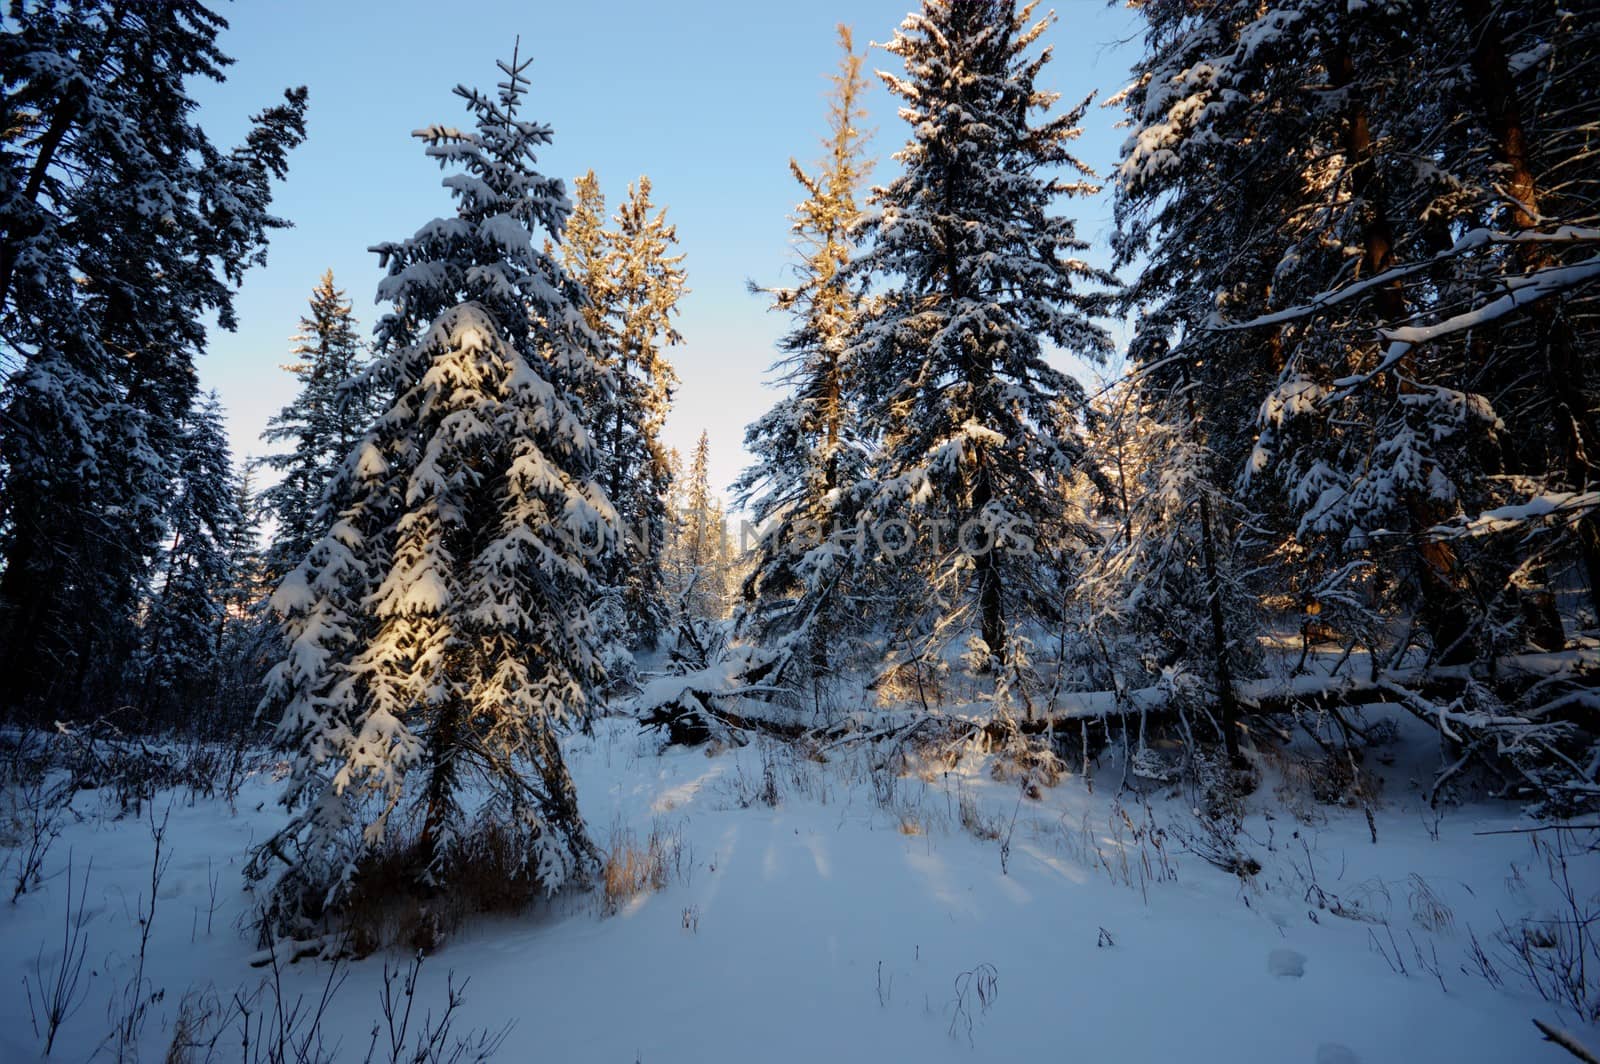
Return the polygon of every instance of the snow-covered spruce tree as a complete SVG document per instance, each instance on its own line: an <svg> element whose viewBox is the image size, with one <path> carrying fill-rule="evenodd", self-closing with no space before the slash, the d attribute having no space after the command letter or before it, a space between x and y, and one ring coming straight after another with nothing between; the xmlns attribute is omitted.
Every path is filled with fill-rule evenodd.
<svg viewBox="0 0 1600 1064"><path fill-rule="evenodd" d="M347 295L335 286L332 271L328 269L312 292L309 310L292 340L291 363L282 367L295 376L301 388L292 402L269 420L262 439L275 444L287 444L291 449L262 458L261 464L280 473L281 479L261 493L261 506L274 517L276 528L265 559L267 577L274 585L300 562L320 532L318 510L324 489L372 420L368 389L358 377L366 352Z"/></svg>
<svg viewBox="0 0 1600 1064"><path fill-rule="evenodd" d="M1323 161L1295 135L1297 114L1314 104L1299 95L1307 86L1289 81L1257 109L1244 94L1216 100L1220 110L1233 106L1259 124L1254 136L1240 142L1197 139L1181 151L1170 150L1181 128L1212 117L1179 107L1189 78L1204 90L1213 49L1232 38L1244 5L1194 7L1158 2L1140 8L1148 22L1147 51L1131 86L1117 99L1134 118L1118 179L1116 254L1118 266L1139 265L1139 272L1121 294L1121 309L1135 319L1127 385L1114 397L1127 406L1107 421L1108 443L1148 450L1151 439L1168 441L1133 478L1122 453L1106 456L1122 519L1105 552L1095 556L1077 604L1080 617L1116 621L1101 611L1134 600L1142 609L1124 616L1138 655L1189 669L1216 710L1230 754L1237 754L1237 703L1232 683L1254 641L1253 592L1261 592L1282 608L1329 607L1351 631L1372 621L1366 596L1334 558L1308 566L1305 549L1282 532L1240 559L1241 509L1236 482L1256 441L1260 398L1275 385L1286 359L1281 332L1253 334L1207 330L1219 313L1257 313L1274 297L1278 263L1293 268L1300 260L1293 248L1310 225L1301 213L1307 190L1322 180ZM1222 76L1297 45L1290 23L1266 17L1234 67L1224 64ZM1293 527L1287 502L1269 498L1256 500L1266 511L1251 527ZM1137 480L1178 476L1182 490L1144 495ZM1241 586L1241 571L1257 573L1257 587ZM1173 623L1194 625L1177 637Z"/></svg>
<svg viewBox="0 0 1600 1064"><path fill-rule="evenodd" d="M791 158L789 169L806 194L790 222L799 252L794 286L772 289L773 308L791 315L794 323L779 345L783 355L773 368L776 383L788 393L746 430L745 445L756 460L734 484L735 499L761 530L741 596L747 601L742 627L755 638L772 646L781 641L801 647L795 660L802 668L825 667L822 640L836 643L849 617L838 588L850 552L838 550L840 536L855 529L849 490L863 475L868 450L859 436L846 351L852 339L860 296L847 284L845 272L852 254L851 230L861 215L857 200L871 163L864 156L862 56L855 54L849 27L837 27L843 58L833 80L824 158L812 174Z"/></svg>
<svg viewBox="0 0 1600 1064"><path fill-rule="evenodd" d="M254 463L243 462L233 479L234 506L240 518L227 545L231 581L221 596L224 615L219 654L219 682L216 686L212 726L220 733L238 739L271 723L262 721L257 711L263 695L265 674L281 654L281 645L277 642L278 630L268 599L275 585L267 579L261 540L261 503L254 486Z"/></svg>
<svg viewBox="0 0 1600 1064"><path fill-rule="evenodd" d="M215 46L223 20L201 2L130 4L83 0L69 4L10 4L0 35L0 342L8 374L0 392L0 707L66 719L105 707L135 642L134 621L166 535L164 512L182 447L182 420L195 401L194 358L204 350L208 317L233 328L232 294L248 266L261 260L270 230L283 224L269 213L270 182L285 175L287 152L304 137L304 89L256 117L242 147L220 151L196 122L188 78L222 78L227 59Z"/></svg>
<svg viewBox="0 0 1600 1064"><path fill-rule="evenodd" d="M261 546L262 502L256 490L253 463L246 461L238 469L233 479L234 506L240 517L227 546L233 580L224 597L229 618L243 618L267 598L272 589L266 578Z"/></svg>
<svg viewBox="0 0 1600 1064"><path fill-rule="evenodd" d="M169 543L158 567L158 586L146 609L133 671L142 720L165 727L200 724L199 719L183 720L185 711L199 717L210 709L208 696L216 683L226 615L227 597L236 584L235 557L236 538L245 523L227 441L223 410L214 392L200 401L184 421L173 500L167 512Z"/></svg>
<svg viewBox="0 0 1600 1064"><path fill-rule="evenodd" d="M589 611L596 571L615 540L615 514L596 478L595 455L580 400L599 371L594 338L582 319L583 291L535 238L560 234L569 206L561 182L536 171L536 151L552 139L551 129L523 116L529 62L513 55L493 96L459 86L474 123L467 131L435 124L417 132L430 157L456 170L443 181L456 199L456 215L427 223L410 239L375 247L388 272L378 294L395 308L380 321L376 374L393 396L329 488L331 526L274 594L290 650L269 677L268 704L282 708L280 736L298 751L285 799L295 815L252 861L252 873L264 875L273 856L289 862L276 888L273 922L283 932L332 904L381 851L424 885L445 890L475 863L525 891L552 891L587 874L595 858L556 737L561 725L583 716L600 675Z"/></svg>
<svg viewBox="0 0 1600 1064"><path fill-rule="evenodd" d="M597 340L605 372L594 377L592 393L582 395L596 447L597 468L603 480L620 459L612 445L625 438L618 425L638 430L637 407L630 401L632 380L620 372L620 359L615 355L617 304L613 234L606 230L606 199L593 169L575 179L573 202L559 246L554 239L545 241L546 254L558 255L568 273L584 288L587 297L581 309L585 320ZM637 680L637 663L632 652L636 642L624 586L620 578L622 559L613 555L597 583L597 596L592 608L606 680L606 695L634 688Z"/></svg>
<svg viewBox="0 0 1600 1064"><path fill-rule="evenodd" d="M1260 626L1256 597L1238 576L1235 561L1240 551L1238 528L1247 524L1235 492L1218 480L1190 389L1169 389L1136 373L1116 383L1095 401L1097 414L1088 457L1098 468L1079 485L1085 509L1105 509L1100 541L1084 554L1069 603L1065 638L1090 687L1119 691L1166 686L1180 710L1196 700L1217 708L1215 713L1185 715L1185 724L1210 719L1222 730L1219 737L1234 763L1238 764L1240 703L1235 680L1257 664L1253 636Z"/></svg>
<svg viewBox="0 0 1600 1064"><path fill-rule="evenodd" d="M1084 248L1070 219L1054 212L1058 198L1093 192L1087 169L1067 151L1088 101L1035 125L1031 118L1057 101L1034 83L1051 50L1030 51L1052 20L1006 0L927 0L886 47L905 61L905 76L883 74L913 132L898 156L905 173L872 194L875 208L861 223L870 247L850 266L854 275L883 285L881 304L862 323L849 353L868 433L881 439L866 514L872 527L909 519L917 539L901 563L922 578L902 590L901 605L931 631L976 631L988 660L1001 663L1010 629L1059 608L1055 552L1066 548L1061 485L1081 456L1082 386L1047 360L1046 342L1096 361L1110 351L1110 339L1096 320L1105 298L1082 286L1111 280L1074 256Z"/></svg>

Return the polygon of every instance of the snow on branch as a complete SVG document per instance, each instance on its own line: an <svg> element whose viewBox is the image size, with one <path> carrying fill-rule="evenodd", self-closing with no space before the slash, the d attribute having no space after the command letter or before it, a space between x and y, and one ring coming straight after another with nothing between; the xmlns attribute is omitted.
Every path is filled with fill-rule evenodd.
<svg viewBox="0 0 1600 1064"><path fill-rule="evenodd" d="M1429 326L1409 326L1382 330L1383 336L1392 342L1412 345L1427 342L1468 330L1498 319L1525 305L1545 296L1580 286L1600 275L1600 255L1568 265L1546 267L1523 276L1509 278L1504 281L1505 294L1484 305Z"/></svg>
<svg viewBox="0 0 1600 1064"><path fill-rule="evenodd" d="M1386 269L1361 280L1324 291L1303 303L1241 322L1219 321L1207 329L1213 332L1240 331L1301 320L1433 267L1440 263L1490 246L1539 244L1550 245L1578 245L1600 243L1600 229L1572 226L1563 226L1548 233L1532 231L1507 233L1481 228L1466 232L1450 247L1426 259ZM1554 267L1506 280L1506 287L1514 292L1524 286L1533 285L1533 291L1524 293L1517 302L1483 320L1489 320L1544 295L1581 283L1596 272L1596 258L1572 266ZM1480 308L1460 317L1470 317L1488 308ZM1393 340L1392 334L1409 331L1399 329L1385 332ZM1460 328L1474 327L1472 322ZM1422 327L1435 330L1441 326Z"/></svg>
<svg viewBox="0 0 1600 1064"><path fill-rule="evenodd" d="M1450 522L1434 526L1427 531L1436 540L1478 537L1510 531L1541 523L1564 524L1576 521L1600 506L1600 491L1584 492L1550 492L1531 497L1523 503L1490 509L1474 517L1463 515Z"/></svg>
<svg viewBox="0 0 1600 1064"><path fill-rule="evenodd" d="M1399 327L1379 330L1380 336L1389 343L1381 360L1370 370L1334 381L1339 390L1332 397L1339 399L1397 365L1417 345L1484 326L1546 296L1578 287L1600 276L1600 255L1575 264L1549 267L1503 281L1504 294L1485 304L1431 325Z"/></svg>

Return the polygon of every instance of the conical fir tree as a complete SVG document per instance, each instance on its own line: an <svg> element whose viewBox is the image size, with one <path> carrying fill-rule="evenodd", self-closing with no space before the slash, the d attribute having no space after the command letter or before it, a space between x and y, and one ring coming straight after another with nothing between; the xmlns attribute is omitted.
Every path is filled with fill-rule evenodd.
<svg viewBox="0 0 1600 1064"><path fill-rule="evenodd" d="M660 436L678 378L662 350L683 340L671 321L686 290L682 255L668 254L678 238L664 211L653 206L648 176L633 184L611 230L605 228L606 199L592 170L576 179L576 199L560 249L564 264L590 297L583 315L601 344L608 381L588 402L602 482L618 512L624 539L602 578L598 615L616 680L626 685L632 669L632 649L654 649L669 614L665 585L667 506L673 475Z"/></svg>
<svg viewBox="0 0 1600 1064"><path fill-rule="evenodd" d="M605 372L595 377L592 392L583 396L596 451L597 471L621 517L622 511L615 488L630 481L623 453L625 441L638 436L638 420L630 378L621 372L615 333L618 305L613 234L606 229L606 199L593 169L575 179L573 205L558 247L554 239L546 241L546 253L559 256L568 273L581 285L588 297L582 307L583 317L597 339ZM630 610L622 575L624 550L612 555L599 579L592 615L598 632L609 692L632 688L638 674L633 653L636 611Z"/></svg>
<svg viewBox="0 0 1600 1064"><path fill-rule="evenodd" d="M561 183L535 171L536 149L551 141L551 129L522 117L529 64L513 55L493 96L458 86L475 123L467 131L436 125L417 132L431 158L460 171L444 180L457 200L456 215L427 223L410 239L376 247L388 274L378 293L395 308L380 322L377 374L394 398L341 469L331 490L333 524L273 596L288 635L289 653L269 677L269 700L282 708L281 737L299 750L285 800L296 812L286 829L257 855L254 871L263 874L269 854L291 862L277 894L279 928L333 901L402 815L407 829L399 838L420 881L443 886L480 858L489 833L517 856L516 881L548 891L586 873L595 858L556 739L562 722L584 715L590 691L601 678L586 604L593 599L593 570L615 539L615 513L595 479L594 454L580 400L599 371L579 285L541 248L542 237L559 235L570 207Z"/></svg>
<svg viewBox="0 0 1600 1064"><path fill-rule="evenodd" d="M292 449L263 459L262 464L283 474L281 480L262 492L262 504L276 519L276 532L266 557L267 577L276 582L300 562L321 530L317 525L321 494L372 419L365 392L357 379L365 349L346 294L335 286L332 271L327 270L313 291L308 316L302 317L291 353L295 361L283 367L298 379L301 389L295 400L270 420L262 438L270 442L291 444Z"/></svg>
<svg viewBox="0 0 1600 1064"><path fill-rule="evenodd" d="M606 230L606 199L593 169L575 179L573 204L559 246L559 254L566 269L584 288L589 297L583 308L584 318L608 352L613 344L617 294L611 233ZM556 244L552 241L547 244L547 252L556 253ZM599 421L599 409L590 411Z"/></svg>
<svg viewBox="0 0 1600 1064"><path fill-rule="evenodd" d="M1093 192L1088 169L1067 151L1088 101L1036 125L1029 118L1052 107L1058 97L1035 86L1050 49L1029 53L1053 17L1032 21L1032 3L1020 10L1009 0L926 0L885 48L905 61L905 76L883 74L914 134L898 155L904 174L873 193L876 209L862 224L871 247L851 266L854 274L883 284L883 302L862 325L854 347L865 422L883 440L867 512L872 528L900 518L919 528L909 559L923 581L910 585L916 616L926 619L930 601L945 629L976 627L990 657L1002 655L1010 626L1047 610L1058 595L1050 553L1062 540L1060 484L1082 452L1078 423L1086 399L1079 383L1046 360L1045 342L1096 361L1112 348L1096 317L1105 297L1081 290L1083 282L1109 283L1111 279L1074 256L1084 248L1071 220L1054 212L1057 199Z"/></svg>

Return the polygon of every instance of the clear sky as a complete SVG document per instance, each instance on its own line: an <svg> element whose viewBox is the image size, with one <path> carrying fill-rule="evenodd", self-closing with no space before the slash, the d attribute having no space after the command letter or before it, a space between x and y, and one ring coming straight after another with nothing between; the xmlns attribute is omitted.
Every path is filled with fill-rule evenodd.
<svg viewBox="0 0 1600 1064"><path fill-rule="evenodd" d="M703 427L712 435L714 485L723 490L744 466L743 430L776 396L762 382L786 323L746 290L746 282L783 283L791 260L787 218L800 194L786 167L791 155L807 163L820 153L829 76L839 62L834 27L840 20L854 27L858 49L890 39L910 0L781 3L497 0L245 0L219 6L231 24L220 44L236 60L225 85L196 85L204 126L219 145L238 141L248 115L275 101L285 86L309 85L309 133L272 205L296 226L273 237L268 266L250 271L238 300L240 330L215 333L200 375L226 404L236 457L262 453L259 431L295 391L293 378L279 369L313 284L331 266L367 331L380 313L373 300L380 273L369 245L406 236L452 207L438 170L408 134L424 124L467 121L452 87L459 82L491 89L516 35L533 58L530 116L553 125L556 139L539 161L545 173L570 178L594 167L613 208L631 180L645 172L677 228L691 287L678 322L686 343L669 351L681 378L667 443L687 453ZM1101 0L1057 0L1058 23L1045 34L1056 56L1041 79L1069 105L1093 90L1101 100L1123 87L1133 58L1134 16ZM894 171L889 157L908 137L890 96L876 81L867 102L877 180ZM1095 106L1085 119L1079 155L1104 176L1123 140L1115 112ZM1103 264L1110 225L1109 195L1067 204ZM868 70L901 70L898 58L874 47L867 58Z"/></svg>

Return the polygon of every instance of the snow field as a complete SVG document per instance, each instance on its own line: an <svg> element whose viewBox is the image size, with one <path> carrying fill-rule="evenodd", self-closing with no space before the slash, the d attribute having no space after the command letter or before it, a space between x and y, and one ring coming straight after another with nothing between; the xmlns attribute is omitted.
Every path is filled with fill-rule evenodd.
<svg viewBox="0 0 1600 1064"><path fill-rule="evenodd" d="M863 753L840 747L825 765L766 742L712 753L671 747L663 753L629 721L610 719L566 746L586 818L602 849L655 838L666 856L663 888L622 899L609 916L602 891L564 894L524 915L473 920L423 964L417 1010L440 1014L450 973L465 992L453 1030L511 1028L496 1059L621 1062L971 1060L1358 1062L1563 1060L1528 1022L1536 1016L1595 1042L1596 1031L1535 995L1495 933L1560 909L1550 870L1554 833L1476 834L1531 827L1505 806L1428 810L1407 783L1408 765L1388 766L1373 845L1362 810L1314 806L1297 821L1270 781L1252 797L1239 842L1262 870L1247 879L1218 870L1189 849L1203 835L1183 795L1115 793L1122 774L1113 754L1102 760L1092 791L1074 774L1034 802L971 756L955 770L896 776L870 772ZM78 1007L63 1026L50 1059L86 1060L116 1026L137 961L141 914L148 911L153 847L149 819L103 817L96 793L82 793L46 861L44 884L0 911L7 993L0 996L0 1060L39 1058L26 992L61 969L69 860L86 944ZM212 988L221 1000L266 978L243 927L253 904L238 873L245 851L283 819L266 773L248 782L236 805L158 795L155 821L171 809L144 973L150 1006L136 1042L140 1059L163 1059L184 997ZM380 1011L384 957L349 963L322 1030L340 1059L362 1059ZM1600 893L1600 860L1562 832L1569 878L1585 901ZM328 975L326 963L308 959L281 969L285 996L316 1000ZM1491 986L1472 957L1475 940L1504 984ZM237 1038L224 1038L216 1060L237 1059Z"/></svg>

